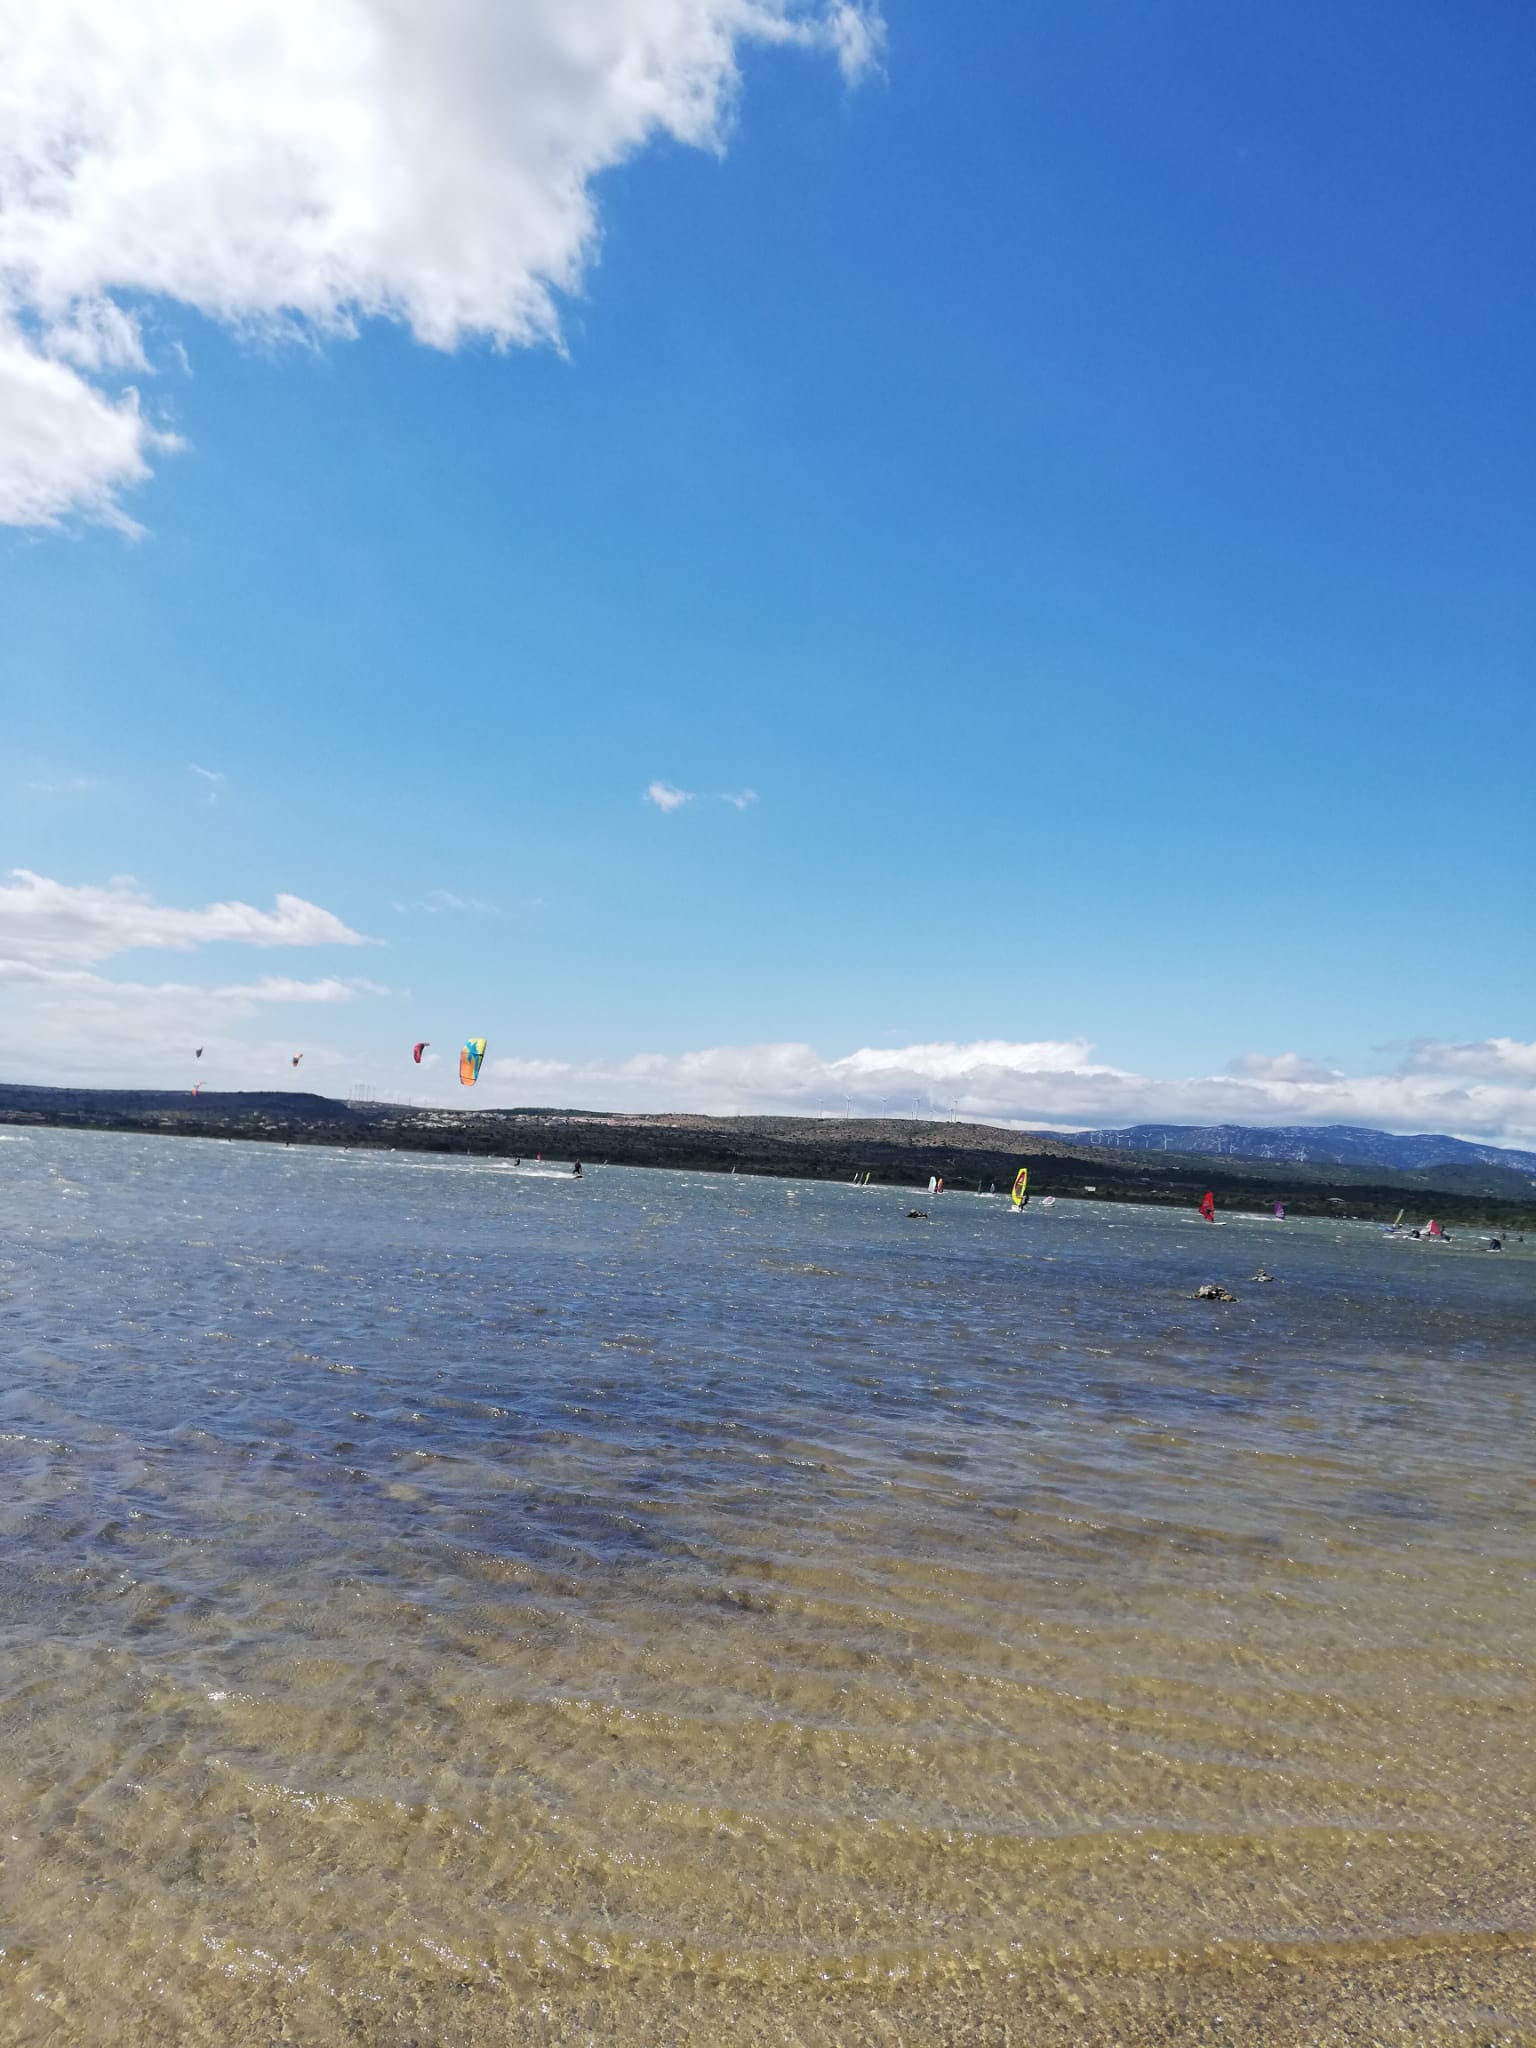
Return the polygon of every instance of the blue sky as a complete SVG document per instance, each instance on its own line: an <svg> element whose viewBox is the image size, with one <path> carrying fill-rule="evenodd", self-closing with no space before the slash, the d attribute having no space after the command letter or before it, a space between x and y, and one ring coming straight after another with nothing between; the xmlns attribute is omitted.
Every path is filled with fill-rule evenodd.
<svg viewBox="0 0 1536 2048"><path fill-rule="evenodd" d="M137 321L143 366L86 368L185 445L147 452L148 480L113 494L139 539L77 504L0 529L0 686L8 712L0 862L78 888L126 875L162 906L305 899L381 945L245 951L231 939L97 957L98 979L195 991L271 973L370 985L207 1024L191 995L126 1000L122 1078L176 1083L187 1029L217 1035L222 1079L257 1085L290 1038L319 1085L362 1074L387 1091L411 1039L489 1035L488 1100L705 1098L715 1107L838 1092L821 1070L781 1088L773 1065L679 1066L711 1048L917 1049L901 1072L990 1113L1092 1121L1128 1113L1246 1113L1241 1085L1184 1088L1246 1056L1294 1056L1253 1112L1527 1131L1529 1088L1536 408L1529 257L1536 206L1536 21L1525 7L1165 6L886 4L876 61L839 67L816 9L795 16L813 47L737 42L718 148L659 133L619 142L587 180L598 230L577 289L558 293L559 341L465 332L439 349L394 317L274 329L292 299L258 278L234 315L188 259L167 291L104 260L98 283ZM2 1049L12 1075L101 1070L99 1025L113 1001L92 985L84 1049L46 988ZM1467 1077L1478 1045L1477 1104L1425 1099L1414 1075ZM31 346L51 314L42 288L12 316ZM643 799L655 781L694 794L669 812ZM959 1068L922 1048L995 1045ZM1071 1084L1097 1066L1147 1086Z"/></svg>

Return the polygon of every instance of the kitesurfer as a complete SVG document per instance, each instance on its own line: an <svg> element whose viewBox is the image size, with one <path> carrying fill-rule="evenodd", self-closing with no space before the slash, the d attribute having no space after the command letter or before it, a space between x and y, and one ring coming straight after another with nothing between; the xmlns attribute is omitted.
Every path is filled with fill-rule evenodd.
<svg viewBox="0 0 1536 2048"><path fill-rule="evenodd" d="M573 1177L578 1178L582 1178L582 1165L580 1161L576 1161L573 1167Z"/></svg>

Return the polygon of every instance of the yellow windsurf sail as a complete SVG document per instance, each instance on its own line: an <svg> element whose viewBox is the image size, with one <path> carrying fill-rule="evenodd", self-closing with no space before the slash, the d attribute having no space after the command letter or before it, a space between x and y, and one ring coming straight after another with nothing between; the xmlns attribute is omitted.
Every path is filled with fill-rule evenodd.
<svg viewBox="0 0 1536 2048"><path fill-rule="evenodd" d="M1021 1209L1028 1202L1028 1167L1020 1167L1012 1189L1011 1198L1015 1209Z"/></svg>

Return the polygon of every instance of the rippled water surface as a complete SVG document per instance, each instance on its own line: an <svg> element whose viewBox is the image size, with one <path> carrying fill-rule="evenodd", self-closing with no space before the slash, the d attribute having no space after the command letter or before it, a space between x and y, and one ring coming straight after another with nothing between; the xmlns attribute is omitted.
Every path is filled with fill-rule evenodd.
<svg viewBox="0 0 1536 2048"><path fill-rule="evenodd" d="M1536 2039L1534 1250L1392 1243L1368 1226L1196 1219L1085 1203L1030 1210L951 1193L918 1222L892 1191L606 1169L569 1177L476 1163L36 1131L0 1142L0 2038L9 2043L689 2043L1502 2042ZM1225 1306L1189 1298L1210 1277L1240 1296Z"/></svg>

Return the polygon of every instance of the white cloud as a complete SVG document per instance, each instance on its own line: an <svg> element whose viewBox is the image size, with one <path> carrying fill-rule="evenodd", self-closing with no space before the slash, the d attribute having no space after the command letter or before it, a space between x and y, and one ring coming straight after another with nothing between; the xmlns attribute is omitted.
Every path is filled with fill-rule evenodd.
<svg viewBox="0 0 1536 2048"><path fill-rule="evenodd" d="M662 781L653 781L646 787L643 800L653 804L665 813L673 812L694 800L694 794Z"/></svg>
<svg viewBox="0 0 1536 2048"><path fill-rule="evenodd" d="M119 878L106 885L62 883L19 868L0 882L0 963L93 964L140 948L183 952L217 940L263 947L368 944L332 913L295 896L279 893L270 912L236 901L185 910L159 904L129 878Z"/></svg>
<svg viewBox="0 0 1536 2048"><path fill-rule="evenodd" d="M136 536L141 529L120 508L121 493L148 478L150 454L179 447L175 437L153 426L142 414L137 392L129 389L115 397L103 393L67 364L44 354L4 317L4 290L0 287L0 524L27 527L55 527L70 513L97 520ZM0 176L0 237L5 219L5 180Z"/></svg>
<svg viewBox="0 0 1536 2048"><path fill-rule="evenodd" d="M449 913L497 915L499 907L485 900L446 889L439 888L429 891L425 897L416 901L394 900L392 907L399 914L423 913L434 916Z"/></svg>
<svg viewBox="0 0 1536 2048"><path fill-rule="evenodd" d="M503 347L558 340L560 296L577 290L598 242L593 180L661 134L695 147L720 148L729 124L744 46L771 42L829 53L851 79L876 60L883 28L872 0L447 0L427 7L382 0L67 0L0 0L0 521L52 525L70 511L127 525L119 500L171 441L142 415L137 396L88 381L145 365L134 301L168 298L234 326L348 336L365 317L398 320L422 342L448 349L475 335Z"/></svg>
<svg viewBox="0 0 1536 2048"><path fill-rule="evenodd" d="M742 1046L580 1063L502 1058L489 1061L481 1085L499 1100L622 1109L752 1113L937 1115L1030 1128L1104 1128L1141 1122L1270 1125L1346 1123L1404 1131L1440 1131L1496 1143L1536 1144L1536 1044L1495 1038L1473 1046L1420 1045L1393 1070L1351 1077L1294 1054L1232 1063L1243 1072L1169 1079L1151 1077L1095 1061L1083 1041L935 1043L896 1049L866 1048L830 1061L802 1043Z"/></svg>
<svg viewBox="0 0 1536 2048"><path fill-rule="evenodd" d="M1413 1045L1404 1064L1406 1071L1416 1076L1432 1077L1469 1076L1475 1079L1528 1080L1536 1083L1536 1042L1522 1042L1505 1037L1455 1045L1424 1040Z"/></svg>
<svg viewBox="0 0 1536 2048"><path fill-rule="evenodd" d="M92 371L118 369L151 370L136 321L111 299L97 298L74 303L66 317L54 321L45 332L44 341L48 354Z"/></svg>
<svg viewBox="0 0 1536 2048"><path fill-rule="evenodd" d="M107 1086L176 1085L196 1079L214 1087L292 1085L291 1055L311 1027L334 1035L336 1026L318 1023L324 1013L386 991L372 982L328 976L308 980L269 975L247 982L212 984L116 980L86 968L61 968L0 959L0 1056L7 1079L22 1076L49 1082L75 1081ZM262 1017L286 1030L282 1041L248 1038L240 1027ZM320 1065L340 1072L346 1063L336 1054L328 1062L322 1049ZM191 1048L203 1044L206 1056L193 1065Z"/></svg>
<svg viewBox="0 0 1536 2048"><path fill-rule="evenodd" d="M748 788L738 793L722 793L719 800L739 810L744 810L756 804L759 799L756 791Z"/></svg>
<svg viewBox="0 0 1536 2048"><path fill-rule="evenodd" d="M89 775L75 774L48 780L40 779L29 781L26 786L33 793L48 796L75 796L88 793L99 786L98 778Z"/></svg>
<svg viewBox="0 0 1536 2048"><path fill-rule="evenodd" d="M446 912L473 913L493 913L496 906L476 897L468 897L446 889L435 889L429 893L422 906L429 914L440 914Z"/></svg>
<svg viewBox="0 0 1536 2048"><path fill-rule="evenodd" d="M117 980L85 969L54 968L23 961L0 959L0 981L8 990L29 989L48 999L74 1006L85 1003L110 1014L110 1022L119 1024L125 1010L146 1004L174 1004L179 1012L248 1014L255 1006L266 1004L326 1005L349 1002L359 995L387 995L389 989L364 979L328 977L310 980L270 975L253 982L234 984L147 983Z"/></svg>
<svg viewBox="0 0 1536 2048"><path fill-rule="evenodd" d="M189 772L201 779L205 786L204 802L209 805L216 805L223 785L228 778L223 771L212 771L195 764L189 764Z"/></svg>
<svg viewBox="0 0 1536 2048"><path fill-rule="evenodd" d="M1254 1053L1239 1056L1229 1063L1228 1073L1243 1079L1257 1081L1277 1081L1326 1082L1343 1078L1337 1069L1324 1063L1292 1053L1272 1056Z"/></svg>
<svg viewBox="0 0 1536 2048"><path fill-rule="evenodd" d="M102 886L65 884L19 869L0 881L0 1055L8 1074L29 1072L36 1078L75 1078L121 1086L178 1075L193 1043L207 1042L209 1052L198 1072L219 1084L270 1085L278 1048L245 1044L230 1033L243 1021L289 1009L302 1016L390 992L372 981L330 974L307 979L279 973L233 982L122 980L96 970L106 961L141 949L182 954L209 944L230 942L260 948L363 945L366 941L331 913L294 895L278 895L270 912L233 901L188 910L162 905L126 878Z"/></svg>

